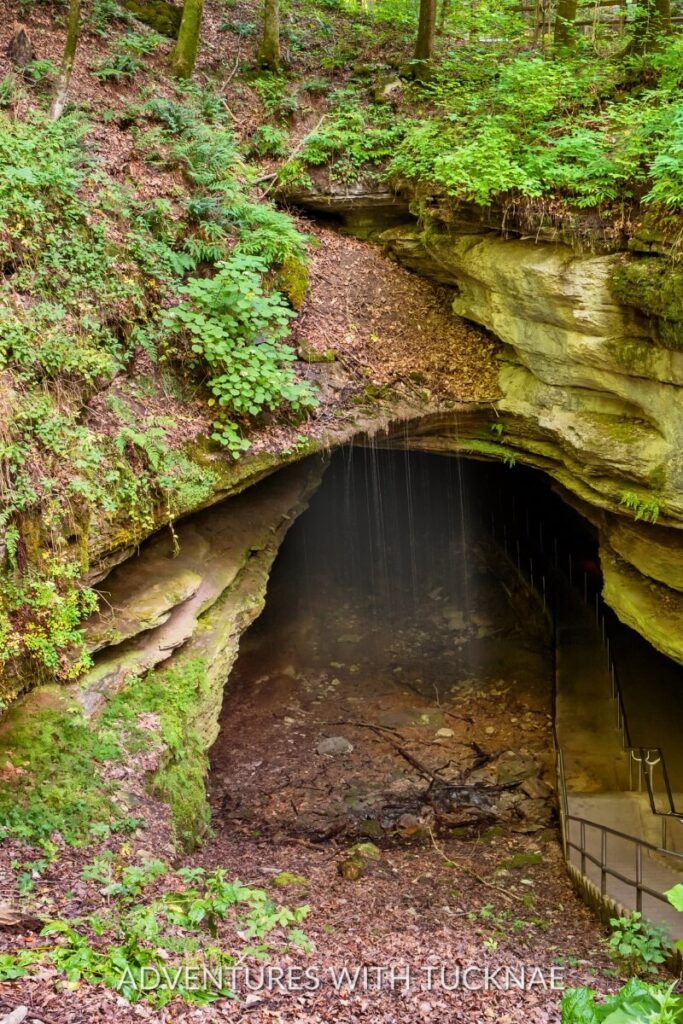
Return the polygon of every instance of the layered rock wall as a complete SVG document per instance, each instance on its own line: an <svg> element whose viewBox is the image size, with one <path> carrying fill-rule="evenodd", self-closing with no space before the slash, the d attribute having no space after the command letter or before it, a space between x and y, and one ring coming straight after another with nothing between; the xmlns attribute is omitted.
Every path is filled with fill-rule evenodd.
<svg viewBox="0 0 683 1024"><path fill-rule="evenodd" d="M673 320L660 317L640 306L635 288L628 306L616 295L624 286L614 288L640 260L659 261L651 278L661 280L664 257L618 253L581 253L563 243L539 242L531 238L508 238L485 227L479 231L432 223L424 227L413 221L386 230L378 237L401 262L454 288L453 311L485 327L505 343L499 374L501 394L490 429L510 460L519 459L549 473L580 502L581 509L599 529L606 598L624 622L637 629L663 652L683 663L683 341ZM481 444L491 443L492 435L482 434Z"/></svg>

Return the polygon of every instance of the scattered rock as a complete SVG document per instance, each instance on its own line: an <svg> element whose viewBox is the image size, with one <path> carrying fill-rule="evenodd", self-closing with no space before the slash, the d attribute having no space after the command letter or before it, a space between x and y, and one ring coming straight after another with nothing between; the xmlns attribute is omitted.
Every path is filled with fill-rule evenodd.
<svg viewBox="0 0 683 1024"><path fill-rule="evenodd" d="M34 59L34 50L30 39L24 27L18 24L7 46L6 51L10 61L16 66L21 67L25 67Z"/></svg>
<svg viewBox="0 0 683 1024"><path fill-rule="evenodd" d="M4 928L25 931L39 931L44 926L45 922L31 914L27 914L17 906L5 900L0 901L0 928Z"/></svg>
<svg viewBox="0 0 683 1024"><path fill-rule="evenodd" d="M385 102L397 100L400 96L404 88L404 84L400 79L396 79L379 86L374 90L374 98L375 102Z"/></svg>
<svg viewBox="0 0 683 1024"><path fill-rule="evenodd" d="M547 824L551 821L553 813L553 807L546 800L536 799L523 799L518 805L518 810L522 817L531 822L543 824Z"/></svg>
<svg viewBox="0 0 683 1024"><path fill-rule="evenodd" d="M308 363L328 363L335 362L337 358L337 352L333 349L317 349L312 346L300 342L297 348L297 352L301 360Z"/></svg>
<svg viewBox="0 0 683 1024"><path fill-rule="evenodd" d="M338 873L345 879L351 881L358 880L364 872L366 866L366 862L363 858L351 856L344 859L338 866Z"/></svg>
<svg viewBox="0 0 683 1024"><path fill-rule="evenodd" d="M467 628L467 624L465 614L460 610L448 610L446 613L446 620L449 629L453 631L463 631Z"/></svg>
<svg viewBox="0 0 683 1024"><path fill-rule="evenodd" d="M497 801L496 808L497 815L502 819L508 819L512 817L519 801L518 796L511 792L504 792Z"/></svg>
<svg viewBox="0 0 683 1024"><path fill-rule="evenodd" d="M539 778L529 778L524 780L520 788L523 793L528 797L532 799L539 799L546 800L552 796L553 791L549 785Z"/></svg>
<svg viewBox="0 0 683 1024"><path fill-rule="evenodd" d="M349 852L354 856L358 856L366 859L377 860L381 858L381 851L374 843L368 841L355 844L351 847Z"/></svg>
<svg viewBox="0 0 683 1024"><path fill-rule="evenodd" d="M28 1013L28 1006L22 1005L17 1007L0 1020L0 1024L20 1024L26 1017Z"/></svg>
<svg viewBox="0 0 683 1024"><path fill-rule="evenodd" d="M514 750L508 750L501 754L496 763L496 779L499 786L524 780L538 775L540 765L530 756Z"/></svg>
<svg viewBox="0 0 683 1024"><path fill-rule="evenodd" d="M473 785L493 785L496 781L496 765L492 762L469 773L467 777L468 784Z"/></svg>
<svg viewBox="0 0 683 1024"><path fill-rule="evenodd" d="M413 834L421 830L422 824L418 816L410 813L404 813L399 818L397 823L399 828L408 833Z"/></svg>
<svg viewBox="0 0 683 1024"><path fill-rule="evenodd" d="M368 818L361 822L358 828L359 834L372 838L381 838L384 832L380 823L375 819Z"/></svg>
<svg viewBox="0 0 683 1024"><path fill-rule="evenodd" d="M455 734L453 730L449 728L441 728L437 731L436 736L442 738L452 738Z"/></svg>
<svg viewBox="0 0 683 1024"><path fill-rule="evenodd" d="M361 877L365 872L370 862L381 860L381 852L375 844L370 842L363 842L356 844L350 848L347 854L338 866L339 874L347 880L354 881Z"/></svg>
<svg viewBox="0 0 683 1024"><path fill-rule="evenodd" d="M325 738L319 742L316 749L319 755L329 755L333 756L350 754L354 749L353 745L349 740L342 736L334 736Z"/></svg>
<svg viewBox="0 0 683 1024"><path fill-rule="evenodd" d="M246 1009L251 1009L255 1008L263 1003L263 998L259 994L253 993L249 993L244 1000L244 1005Z"/></svg>

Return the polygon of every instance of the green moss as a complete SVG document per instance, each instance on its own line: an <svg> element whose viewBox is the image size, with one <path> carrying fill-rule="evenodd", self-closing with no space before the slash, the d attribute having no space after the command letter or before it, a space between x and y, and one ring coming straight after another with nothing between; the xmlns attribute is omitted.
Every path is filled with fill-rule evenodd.
<svg viewBox="0 0 683 1024"><path fill-rule="evenodd" d="M171 505L175 515L200 508L212 495L217 488L218 476L210 466L198 464L187 452L169 450L164 468L170 484Z"/></svg>
<svg viewBox="0 0 683 1024"><path fill-rule="evenodd" d="M279 887L308 886L308 881L304 876L298 875L283 871L274 876L271 881L273 885Z"/></svg>
<svg viewBox="0 0 683 1024"><path fill-rule="evenodd" d="M132 744L149 744L149 734L135 724L140 713L158 714L160 725L160 736L163 746L162 762L151 781L152 789L170 808L177 837L187 849L194 846L207 828L210 818L204 781L208 763L205 751L206 744L196 725L208 687L204 661L195 659L175 667L149 673L135 680L112 701L102 717L102 724L113 726L127 725Z"/></svg>
<svg viewBox="0 0 683 1024"><path fill-rule="evenodd" d="M632 374L648 376L653 374L652 364L655 353L651 343L632 339L617 338L607 342L607 348L614 361Z"/></svg>
<svg viewBox="0 0 683 1024"><path fill-rule="evenodd" d="M0 768L7 783L0 788L0 827L15 837L37 845L49 846L51 834L58 831L69 844L78 845L87 841L90 827L95 823L112 821L120 814L112 804L113 784L102 781L98 768L121 757L122 751L114 729L104 724L95 731L91 729L79 706L70 701L58 687L44 687L33 691L26 701L11 711L0 732Z"/></svg>
<svg viewBox="0 0 683 1024"><path fill-rule="evenodd" d="M308 291L310 280L309 268L304 260L294 255L289 255L285 259L277 276L277 286L286 296L294 309L298 310L302 308Z"/></svg>
<svg viewBox="0 0 683 1024"><path fill-rule="evenodd" d="M365 859L376 860L381 859L381 851L375 844L369 841L365 841L354 844L349 851L350 855L361 857Z"/></svg>
<svg viewBox="0 0 683 1024"><path fill-rule="evenodd" d="M492 826L484 831L477 837L477 841L485 843L490 843L495 839L505 834L505 829L501 826Z"/></svg>
<svg viewBox="0 0 683 1024"><path fill-rule="evenodd" d="M501 870L520 869L540 864L543 860L542 854L536 853L519 853L500 862L497 866L497 870Z"/></svg>
<svg viewBox="0 0 683 1024"><path fill-rule="evenodd" d="M177 838L187 847L194 846L209 825L209 814L204 781L207 765L206 744L195 723L208 693L204 662L199 659L133 680L125 691L115 696L95 724L86 719L80 706L58 687L39 688L11 711L0 732L0 769L13 784L0 788L0 826L13 836L38 845L48 846L55 830L72 846L86 843L92 826L103 822L114 828L124 813L112 802L118 784L106 781L99 769L111 761L122 761L156 742L160 749L160 766L149 781L154 794L169 805ZM158 715L159 729L157 734L139 726L138 716L143 713Z"/></svg>
<svg viewBox="0 0 683 1024"><path fill-rule="evenodd" d="M124 6L140 21L162 34L174 39L177 37L182 15L182 7L177 7L162 0L124 0Z"/></svg>
<svg viewBox="0 0 683 1024"><path fill-rule="evenodd" d="M336 361L337 355L336 351L332 349L318 350L309 347L303 344L299 344L298 350L298 354L301 359L308 363L328 363Z"/></svg>
<svg viewBox="0 0 683 1024"><path fill-rule="evenodd" d="M641 258L628 258L613 271L610 282L611 289L615 297L627 306L635 308L656 319L658 324L658 340L664 347L683 350L683 267L659 256L645 256Z"/></svg>

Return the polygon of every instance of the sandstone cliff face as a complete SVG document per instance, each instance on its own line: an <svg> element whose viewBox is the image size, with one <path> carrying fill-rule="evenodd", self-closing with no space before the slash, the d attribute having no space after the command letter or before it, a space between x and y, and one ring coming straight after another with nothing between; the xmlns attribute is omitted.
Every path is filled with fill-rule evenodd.
<svg viewBox="0 0 683 1024"><path fill-rule="evenodd" d="M407 223L382 232L379 239L405 264L454 288L453 311L489 329L507 345L500 367L497 437L510 456L543 469L580 500L583 512L599 527L606 598L620 617L668 655L683 662L683 367L683 340L672 321L651 315L634 288L629 306L615 296L615 277L642 261L652 261L659 279L664 257L613 253L579 253L566 244L506 237L499 232Z"/></svg>

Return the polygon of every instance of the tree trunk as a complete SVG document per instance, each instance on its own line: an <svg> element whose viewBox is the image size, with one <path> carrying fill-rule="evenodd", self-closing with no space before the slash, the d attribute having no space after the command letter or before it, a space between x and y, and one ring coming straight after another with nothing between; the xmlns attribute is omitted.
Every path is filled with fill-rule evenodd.
<svg viewBox="0 0 683 1024"><path fill-rule="evenodd" d="M60 72L50 113L51 119L56 120L60 118L65 107L80 34L80 22L81 0L70 0L65 44Z"/></svg>
<svg viewBox="0 0 683 1024"><path fill-rule="evenodd" d="M196 59L198 47L203 7L203 0L185 0L183 10L181 22L175 47L172 54L171 61L172 70L177 77L188 79L192 77Z"/></svg>
<svg viewBox="0 0 683 1024"><path fill-rule="evenodd" d="M554 44L557 49L566 49L570 48L574 45L575 37L575 32L574 23L576 19L577 11L577 0L558 0L555 19L554 32Z"/></svg>
<svg viewBox="0 0 683 1024"><path fill-rule="evenodd" d="M439 14L438 33L440 36L444 34L447 20L450 13L451 0L441 0L441 4Z"/></svg>
<svg viewBox="0 0 683 1024"><path fill-rule="evenodd" d="M436 19L436 0L420 0L419 22L417 39L414 57L414 64L413 77L423 80L429 77L431 70L431 65L434 55Z"/></svg>
<svg viewBox="0 0 683 1024"><path fill-rule="evenodd" d="M258 63L261 67L265 67L272 71L277 71L280 65L281 58L280 47L280 27L279 0L265 0L264 17L264 28L262 40L258 51L257 58Z"/></svg>
<svg viewBox="0 0 683 1024"><path fill-rule="evenodd" d="M655 49L660 36L671 32L671 0L640 0L633 26L633 37L625 52L641 54Z"/></svg>

